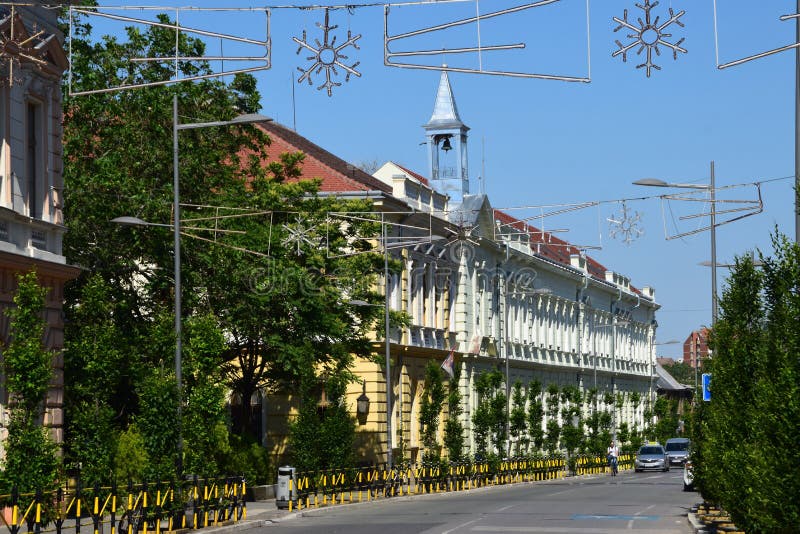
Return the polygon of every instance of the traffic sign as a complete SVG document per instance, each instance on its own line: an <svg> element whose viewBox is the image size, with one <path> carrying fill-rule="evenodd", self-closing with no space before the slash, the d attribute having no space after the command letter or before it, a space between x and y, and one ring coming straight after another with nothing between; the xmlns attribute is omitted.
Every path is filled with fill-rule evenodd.
<svg viewBox="0 0 800 534"><path fill-rule="evenodd" d="M703 401L711 401L711 389L710 391L711 373L702 373L702 397Z"/></svg>

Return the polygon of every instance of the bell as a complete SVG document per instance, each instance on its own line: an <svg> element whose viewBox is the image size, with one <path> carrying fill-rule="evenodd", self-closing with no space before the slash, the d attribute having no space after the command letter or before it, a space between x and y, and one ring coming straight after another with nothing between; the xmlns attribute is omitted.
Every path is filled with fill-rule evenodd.
<svg viewBox="0 0 800 534"><path fill-rule="evenodd" d="M450 142L449 137L446 137L443 142L442 145L442 150L446 152L452 149L451 143Z"/></svg>

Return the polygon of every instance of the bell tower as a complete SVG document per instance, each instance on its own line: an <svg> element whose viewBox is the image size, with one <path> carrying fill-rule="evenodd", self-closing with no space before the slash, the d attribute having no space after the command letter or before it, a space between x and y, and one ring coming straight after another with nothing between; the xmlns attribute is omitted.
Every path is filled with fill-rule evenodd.
<svg viewBox="0 0 800 534"><path fill-rule="evenodd" d="M463 196L469 194L469 183L467 149L467 133L469 129L460 119L447 73L447 71L442 71L433 112L429 122L423 126L426 132L429 160L429 175L436 190L450 196L451 205L457 205L461 203Z"/></svg>

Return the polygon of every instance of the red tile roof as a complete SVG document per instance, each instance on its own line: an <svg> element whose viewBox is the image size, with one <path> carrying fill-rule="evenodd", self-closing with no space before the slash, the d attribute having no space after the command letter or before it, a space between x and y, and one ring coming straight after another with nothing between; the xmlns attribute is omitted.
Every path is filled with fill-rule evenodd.
<svg viewBox="0 0 800 534"><path fill-rule="evenodd" d="M395 165L406 173L414 178L424 185L431 187L430 186L428 179L423 176L400 165L396 163L392 162Z"/></svg>
<svg viewBox="0 0 800 534"><path fill-rule="evenodd" d="M321 179L321 192L343 192L377 190L389 193L393 192L391 186L386 184L322 148L288 128L276 122L261 122L256 125L266 131L272 142L266 149L268 161L276 161L282 153L304 152L307 156L301 165L303 178L308 179L316 178Z"/></svg>
<svg viewBox="0 0 800 534"><path fill-rule="evenodd" d="M281 154L301 151L307 155L302 165L303 178L320 178L322 192L343 192L377 190L392 194L392 187L322 148L290 129L276 122L263 122L256 124L270 135L271 143L266 150L269 161L277 160ZM580 249L548 232L544 232L500 210L494 210L494 219L521 232L529 234L532 247L538 254L553 261L567 266L571 265L570 254L580 254ZM604 281L607 268L587 255L587 269L591 277ZM400 169L429 187L428 179L410 170L395 163ZM631 290L639 293L639 290L631 286Z"/></svg>

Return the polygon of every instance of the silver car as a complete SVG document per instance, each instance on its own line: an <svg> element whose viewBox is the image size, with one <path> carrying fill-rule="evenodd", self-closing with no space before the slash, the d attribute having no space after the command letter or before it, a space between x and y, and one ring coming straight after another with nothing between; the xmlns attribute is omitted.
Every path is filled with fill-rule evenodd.
<svg viewBox="0 0 800 534"><path fill-rule="evenodd" d="M690 441L688 438L669 438L665 443L665 449L669 459L669 463L672 465L682 465L685 463L689 453Z"/></svg>
<svg viewBox="0 0 800 534"><path fill-rule="evenodd" d="M667 472L670 468L668 458L663 446L657 443L651 443L641 447L637 453L634 462L634 468L636 472L648 470L659 470Z"/></svg>

